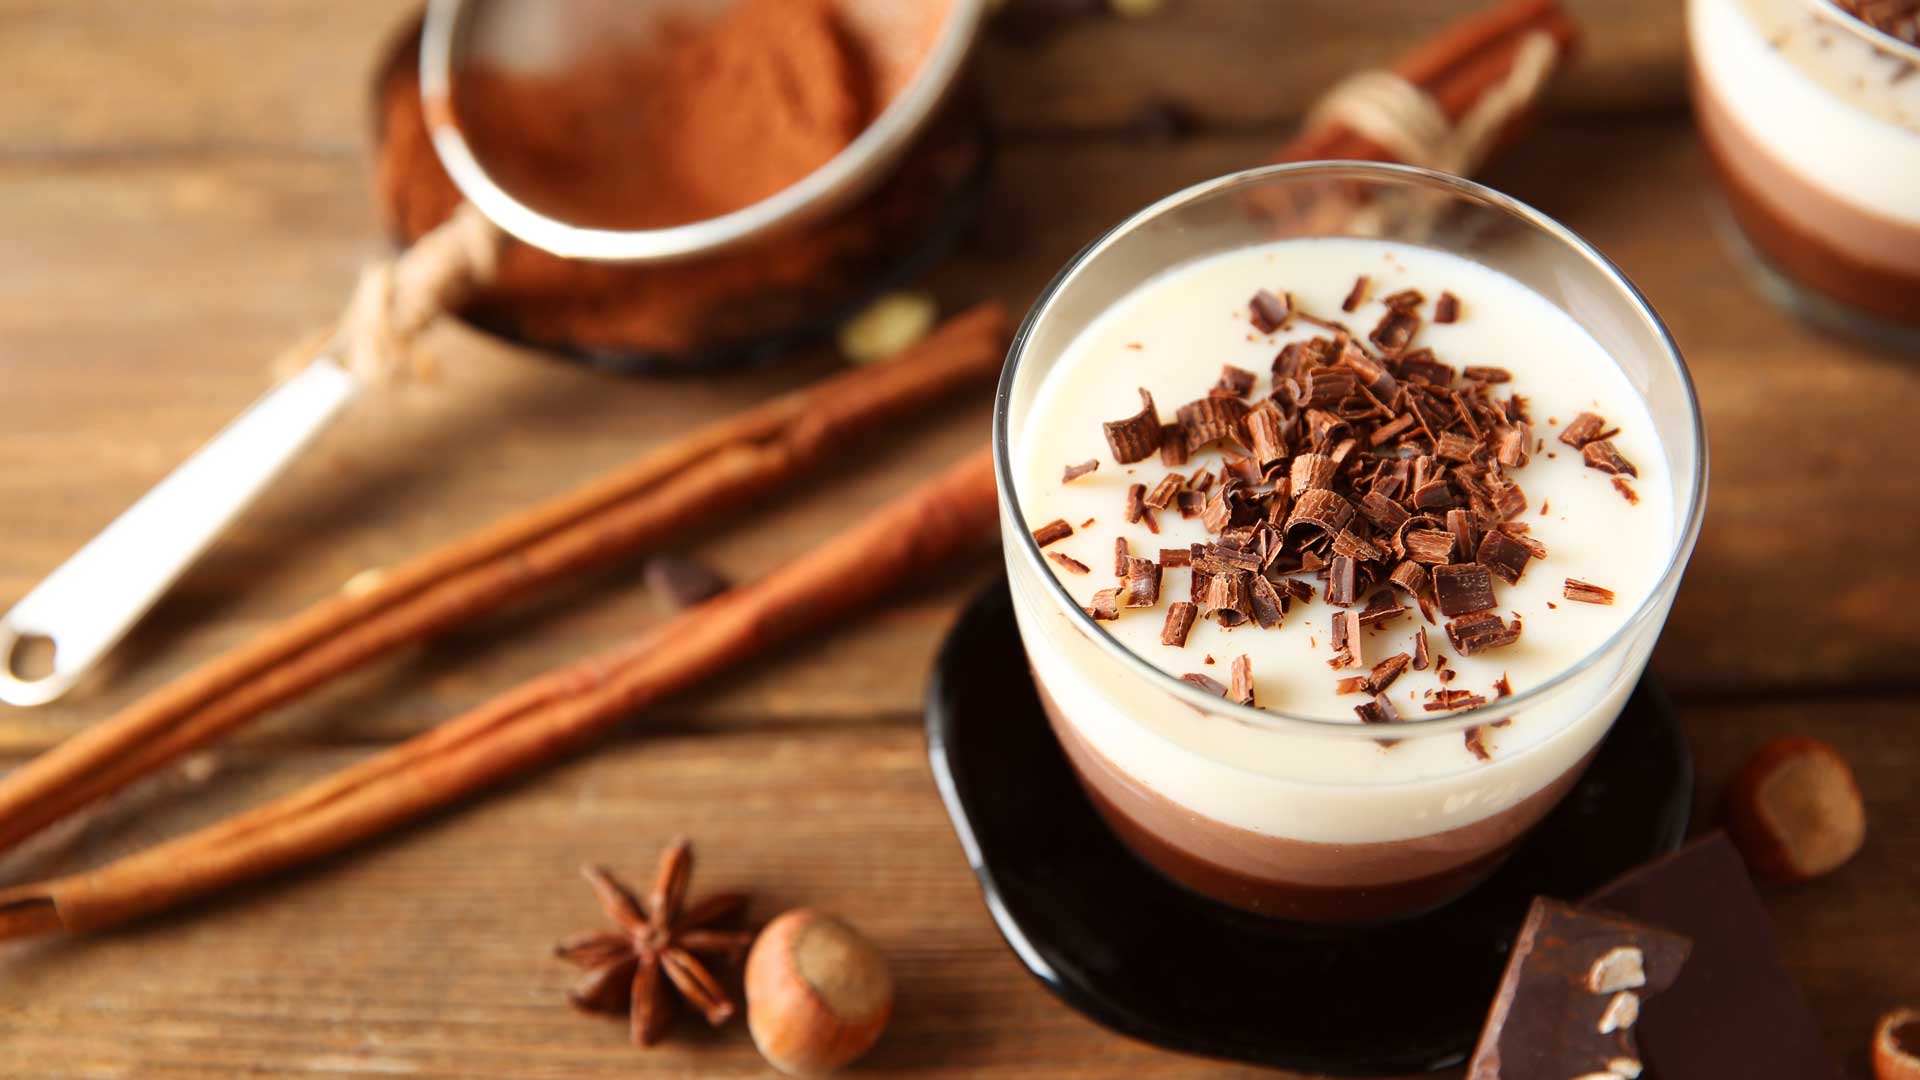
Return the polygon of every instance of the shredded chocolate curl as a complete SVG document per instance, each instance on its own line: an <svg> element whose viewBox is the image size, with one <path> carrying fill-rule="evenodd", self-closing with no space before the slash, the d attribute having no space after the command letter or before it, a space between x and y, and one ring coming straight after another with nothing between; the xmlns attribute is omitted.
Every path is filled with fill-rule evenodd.
<svg viewBox="0 0 1920 1080"><path fill-rule="evenodd" d="M1217 680L1203 673L1187 673L1180 676L1182 680L1223 698L1228 695L1228 687Z"/></svg>
<svg viewBox="0 0 1920 1080"><path fill-rule="evenodd" d="M1250 658L1243 653L1232 660L1230 666L1230 681L1227 699L1240 704L1251 706L1255 704Z"/></svg>
<svg viewBox="0 0 1920 1080"><path fill-rule="evenodd" d="M1447 625L1446 630L1449 640L1461 655L1470 656L1513 644L1521 636L1521 624L1517 619L1509 626L1496 613L1485 611L1453 618Z"/></svg>
<svg viewBox="0 0 1920 1080"><path fill-rule="evenodd" d="M1061 552L1047 552L1048 558L1064 568L1069 572L1082 575L1090 573L1090 567L1076 559Z"/></svg>
<svg viewBox="0 0 1920 1080"><path fill-rule="evenodd" d="M1143 499L1145 506L1156 509L1166 509L1171 506L1186 481L1178 474L1169 474L1160 481Z"/></svg>
<svg viewBox="0 0 1920 1080"><path fill-rule="evenodd" d="M1616 595L1612 590L1570 577L1565 579L1563 593L1566 599L1589 604L1610 605L1614 603Z"/></svg>
<svg viewBox="0 0 1920 1080"><path fill-rule="evenodd" d="M1485 739L1484 725L1476 725L1464 731L1464 739L1466 747L1478 760L1485 761L1490 760L1491 754L1486 744Z"/></svg>
<svg viewBox="0 0 1920 1080"><path fill-rule="evenodd" d="M1042 548L1073 535L1074 529L1065 519L1056 519L1033 530L1033 536L1037 545Z"/></svg>
<svg viewBox="0 0 1920 1080"><path fill-rule="evenodd" d="M1581 412L1558 435L1559 441L1577 449L1583 449L1588 443L1604 437L1605 421L1601 416L1590 412Z"/></svg>
<svg viewBox="0 0 1920 1080"><path fill-rule="evenodd" d="M1064 467L1062 480L1063 484L1072 482L1080 477L1091 473L1097 470L1099 463L1097 459L1090 459L1078 464L1070 464Z"/></svg>
<svg viewBox="0 0 1920 1080"><path fill-rule="evenodd" d="M1370 285L1370 278L1366 275L1360 275L1341 304L1342 311L1352 313L1365 301Z"/></svg>
<svg viewBox="0 0 1920 1080"><path fill-rule="evenodd" d="M1355 706L1355 711L1364 723L1375 724L1393 723L1400 720L1400 716L1389 698L1383 694L1378 694L1370 702Z"/></svg>
<svg viewBox="0 0 1920 1080"><path fill-rule="evenodd" d="M1176 647L1184 647L1197 614L1197 606L1191 602L1179 601L1169 606L1161 634L1161 644Z"/></svg>
<svg viewBox="0 0 1920 1080"><path fill-rule="evenodd" d="M1221 376L1215 388L1217 392L1223 392L1237 398L1243 398L1252 393L1257 378L1255 373L1232 365L1223 365Z"/></svg>
<svg viewBox="0 0 1920 1080"><path fill-rule="evenodd" d="M1290 294L1284 299L1270 290L1262 289L1256 292L1249 301L1250 316L1254 326L1260 333L1272 333L1282 327L1288 320L1291 300Z"/></svg>
<svg viewBox="0 0 1920 1080"><path fill-rule="evenodd" d="M1185 443L1189 453L1216 442L1241 442L1241 423L1248 410L1247 406L1237 398L1210 395L1182 405L1177 411L1178 423L1184 435Z"/></svg>
<svg viewBox="0 0 1920 1080"><path fill-rule="evenodd" d="M1097 591L1092 597L1086 610L1091 617L1097 621L1112 621L1119 619L1119 591L1116 587Z"/></svg>
<svg viewBox="0 0 1920 1080"><path fill-rule="evenodd" d="M1158 603L1161 581L1161 566L1152 560L1128 557L1120 596L1121 606L1128 608L1151 608Z"/></svg>
<svg viewBox="0 0 1920 1080"><path fill-rule="evenodd" d="M1411 665L1412 657L1407 653L1402 652L1389 657L1374 665L1365 679L1366 692L1377 695L1385 692L1407 669Z"/></svg>
<svg viewBox="0 0 1920 1080"><path fill-rule="evenodd" d="M1486 532L1475 555L1475 561L1509 584L1517 584L1532 556L1531 550L1517 539L1498 529Z"/></svg>
<svg viewBox="0 0 1920 1080"><path fill-rule="evenodd" d="M1162 430L1151 395L1144 387L1139 392L1143 405L1140 412L1123 420L1104 422L1103 429L1110 449L1119 464L1130 464L1144 459L1156 452L1161 446Z"/></svg>
<svg viewBox="0 0 1920 1080"><path fill-rule="evenodd" d="M1406 350L1421 326L1422 319L1409 308L1389 309L1369 335L1369 339L1384 355L1395 356Z"/></svg>
<svg viewBox="0 0 1920 1080"><path fill-rule="evenodd" d="M1433 321L1438 324L1448 324L1456 322L1459 318L1460 306L1458 298L1450 292L1443 291L1436 301L1433 317Z"/></svg>
<svg viewBox="0 0 1920 1080"><path fill-rule="evenodd" d="M1637 468L1622 455L1609 439L1598 439L1587 443L1581 448L1583 457L1587 466L1612 474L1622 474L1637 478Z"/></svg>
<svg viewBox="0 0 1920 1080"><path fill-rule="evenodd" d="M1417 670L1426 670L1430 662L1430 650L1428 633L1425 627L1418 627L1413 636L1412 667Z"/></svg>

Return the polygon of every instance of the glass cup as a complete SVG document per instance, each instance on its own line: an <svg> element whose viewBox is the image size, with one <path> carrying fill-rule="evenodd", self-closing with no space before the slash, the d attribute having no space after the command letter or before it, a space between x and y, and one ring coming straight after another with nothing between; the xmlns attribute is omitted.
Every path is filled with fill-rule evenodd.
<svg viewBox="0 0 1920 1080"><path fill-rule="evenodd" d="M1054 279L1032 308L1013 344L999 389L993 429L1005 555L1018 624L1043 703L1087 793L1118 836L1147 863L1198 893L1246 910L1305 923L1374 922L1409 916L1447 903L1487 876L1575 783L1641 676L1698 533L1704 501L1706 444L1690 378L1674 343L1648 304L1612 264L1572 233L1528 207L1471 181L1406 166L1340 162L1271 166L1201 183L1135 214L1089 246ZM1085 612L1049 568L1021 511L1014 460L1039 386L1075 336L1103 311L1157 273L1209 255L1281 238L1346 236L1393 240L1441 250L1501 271L1563 309L1605 348L1646 402L1671 468L1674 543L1657 584L1614 634L1592 653L1541 685L1465 713L1393 724L1394 753L1416 753L1422 740L1461 741L1467 727L1507 721L1533 729L1519 750L1461 767L1462 754L1438 754L1412 779L1368 778L1383 728L1236 705L1176 678L1126 649ZM1237 823L1250 820L1287 822L1283 830L1255 831ZM1360 820L1373 832L1366 839L1348 837Z"/></svg>
<svg viewBox="0 0 1920 1080"><path fill-rule="evenodd" d="M1920 80L1906 76L1908 61L1876 48L1862 25L1845 16L1823 17L1808 0L1689 0L1687 18L1695 117L1724 197L1723 231L1765 294L1800 316L1894 346L1920 347Z"/></svg>

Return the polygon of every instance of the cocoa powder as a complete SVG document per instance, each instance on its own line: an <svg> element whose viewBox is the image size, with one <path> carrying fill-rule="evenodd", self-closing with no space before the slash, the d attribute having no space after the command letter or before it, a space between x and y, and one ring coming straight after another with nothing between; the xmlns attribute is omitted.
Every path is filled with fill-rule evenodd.
<svg viewBox="0 0 1920 1080"><path fill-rule="evenodd" d="M886 72L873 73L824 0L743 0L708 29L680 33L667 49L626 56L610 51L555 75L531 76L470 69L459 75L454 110L465 134L496 180L526 202L575 223L624 228L660 227L713 216L759 201L804 177L841 151L884 105L868 87L898 81ZM882 187L848 210L781 235L707 257L652 266L565 259L509 239L494 279L457 315L537 344L600 351L682 354L750 340L814 318L851 298L865 276L897 262L940 204L979 164L978 140L956 136L951 115L929 133ZM462 199L432 148L415 68L416 36L391 53L377 88L376 198L389 231L408 244L447 218Z"/></svg>

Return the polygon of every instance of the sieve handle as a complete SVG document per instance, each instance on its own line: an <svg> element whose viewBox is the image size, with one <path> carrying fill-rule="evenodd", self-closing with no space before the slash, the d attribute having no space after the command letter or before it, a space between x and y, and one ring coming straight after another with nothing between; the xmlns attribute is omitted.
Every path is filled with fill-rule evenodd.
<svg viewBox="0 0 1920 1080"><path fill-rule="evenodd" d="M254 403L52 573L0 619L0 700L20 707L48 703L66 693L108 651L176 579L352 398L359 383L334 358L323 356ZM26 678L14 671L22 641L46 638L54 648L50 672Z"/></svg>

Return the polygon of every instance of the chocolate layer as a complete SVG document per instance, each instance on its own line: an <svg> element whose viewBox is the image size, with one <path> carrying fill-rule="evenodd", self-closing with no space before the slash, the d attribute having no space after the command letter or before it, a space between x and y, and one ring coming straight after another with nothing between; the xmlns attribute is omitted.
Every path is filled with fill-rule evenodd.
<svg viewBox="0 0 1920 1080"><path fill-rule="evenodd" d="M1308 922L1365 923L1408 917L1446 904L1489 875L1575 783L1592 755L1516 805L1474 823L1429 836L1380 843L1330 844L1263 835L1193 813L1133 778L1096 751L1062 716L1043 687L1040 696L1055 732L1096 808L1119 837L1139 856L1168 877L1210 898L1259 914Z"/></svg>
<svg viewBox="0 0 1920 1080"><path fill-rule="evenodd" d="M1748 130L1722 105L1696 68L1693 74L1695 114L1712 162L1740 228L1759 251L1803 286L1848 306L1891 321L1920 326L1920 229L1847 201L1807 180L1768 151L1763 139Z"/></svg>

